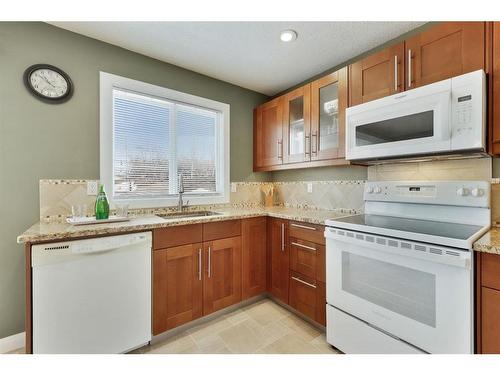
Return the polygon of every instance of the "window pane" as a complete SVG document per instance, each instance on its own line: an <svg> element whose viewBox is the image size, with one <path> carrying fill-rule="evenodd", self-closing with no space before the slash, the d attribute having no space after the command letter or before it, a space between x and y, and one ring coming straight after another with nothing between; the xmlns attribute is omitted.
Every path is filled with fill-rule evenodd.
<svg viewBox="0 0 500 375"><path fill-rule="evenodd" d="M217 112L183 105L176 104L176 113L177 157L178 173L183 175L184 189L185 193L212 193L217 191L216 184L216 142Z"/></svg>
<svg viewBox="0 0 500 375"><path fill-rule="evenodd" d="M114 90L113 101L114 151L113 193L115 198L138 198L166 196L169 192L169 139L171 103L146 96L133 94L118 90Z"/></svg>

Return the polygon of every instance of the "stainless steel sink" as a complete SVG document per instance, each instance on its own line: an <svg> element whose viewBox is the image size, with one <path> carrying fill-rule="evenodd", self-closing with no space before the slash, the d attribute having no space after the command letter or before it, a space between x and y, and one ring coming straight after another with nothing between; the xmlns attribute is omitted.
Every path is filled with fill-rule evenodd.
<svg viewBox="0 0 500 375"><path fill-rule="evenodd" d="M188 211L184 212L175 212L163 214L156 215L165 219L172 219L187 218L200 217L213 216L220 215L222 214L217 212L211 211Z"/></svg>

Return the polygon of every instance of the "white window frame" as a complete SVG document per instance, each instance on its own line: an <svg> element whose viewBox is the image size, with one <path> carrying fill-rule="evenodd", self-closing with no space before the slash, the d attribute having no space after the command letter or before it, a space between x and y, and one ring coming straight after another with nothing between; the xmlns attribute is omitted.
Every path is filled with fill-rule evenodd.
<svg viewBox="0 0 500 375"><path fill-rule="evenodd" d="M217 193L196 194L184 193L184 202L189 201L189 205L198 205L228 203L230 196L230 178L229 174L230 168L230 108L229 104L224 103L135 80L101 71L100 76L100 180L104 185L110 205L113 209L118 204L128 204L130 208L147 208L176 206L178 202L178 194L162 198L114 198L113 193L113 156L114 152L113 147L114 143L113 134L113 89L118 89L144 95L156 97L180 104L190 105L219 112L219 123L217 141L216 166L217 184ZM177 184L177 175L169 177Z"/></svg>

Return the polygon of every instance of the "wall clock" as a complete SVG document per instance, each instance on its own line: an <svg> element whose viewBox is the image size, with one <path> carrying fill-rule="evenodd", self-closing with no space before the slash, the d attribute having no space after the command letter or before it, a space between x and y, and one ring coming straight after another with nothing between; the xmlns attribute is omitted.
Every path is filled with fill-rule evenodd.
<svg viewBox="0 0 500 375"><path fill-rule="evenodd" d="M36 64L27 68L24 73L23 79L26 87L30 93L39 99L47 103L56 104L62 103L70 99L73 93L73 85L69 76L62 70L54 66L46 64Z"/></svg>

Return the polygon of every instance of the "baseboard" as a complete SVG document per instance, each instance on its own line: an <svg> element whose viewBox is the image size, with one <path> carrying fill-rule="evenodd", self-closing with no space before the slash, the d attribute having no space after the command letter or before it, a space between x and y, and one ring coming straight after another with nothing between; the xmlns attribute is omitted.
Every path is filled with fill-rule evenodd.
<svg viewBox="0 0 500 375"><path fill-rule="evenodd" d="M17 334L13 335L0 339L0 353L7 353L14 350L22 348L25 346L25 332L22 332Z"/></svg>

